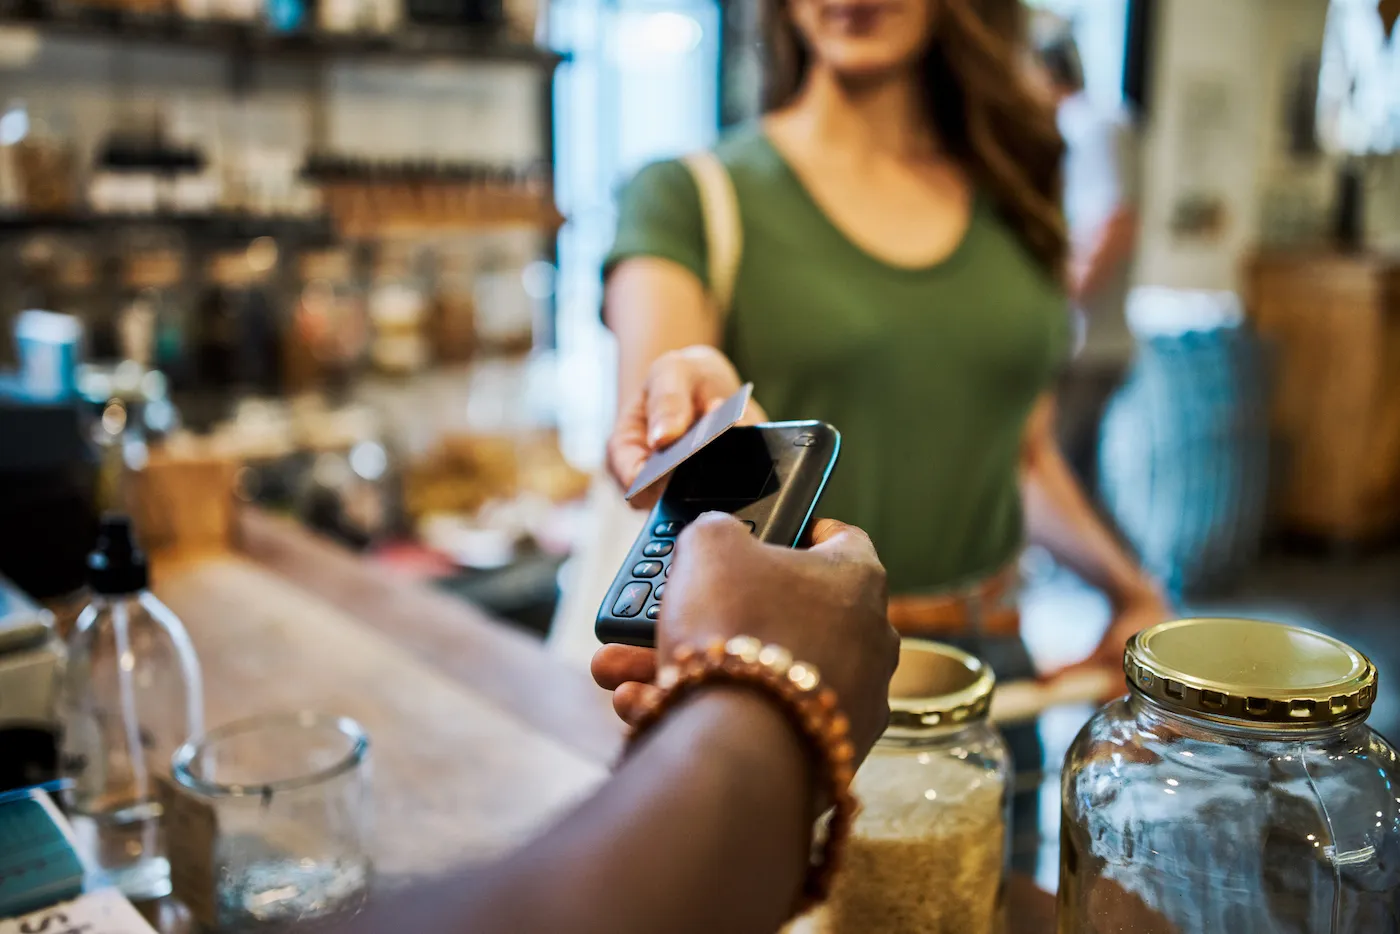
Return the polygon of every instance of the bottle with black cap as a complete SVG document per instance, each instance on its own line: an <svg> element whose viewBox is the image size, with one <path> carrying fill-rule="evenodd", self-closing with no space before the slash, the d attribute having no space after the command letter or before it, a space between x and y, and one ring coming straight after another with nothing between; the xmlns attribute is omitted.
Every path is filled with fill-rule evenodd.
<svg viewBox="0 0 1400 934"><path fill-rule="evenodd" d="M96 875L95 884L116 886L131 899L159 898L170 893L170 873L160 829L157 776L167 771L173 751L192 735L202 732L202 692L199 662L180 620L148 590L148 561L136 543L130 518L111 514L101 521L97 545L87 561L93 601L81 614L68 644L69 659L62 690L62 769L73 785L68 794L69 813L80 847Z"/></svg>

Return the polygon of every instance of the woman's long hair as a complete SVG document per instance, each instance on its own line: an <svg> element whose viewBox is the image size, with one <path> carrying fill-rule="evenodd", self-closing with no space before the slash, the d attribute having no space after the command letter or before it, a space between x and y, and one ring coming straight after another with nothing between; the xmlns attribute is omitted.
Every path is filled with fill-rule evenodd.
<svg viewBox="0 0 1400 934"><path fill-rule="evenodd" d="M1068 250L1065 222L1060 206L1064 144L1048 102L1032 91L1025 79L1025 21L1021 0L924 0L937 5L932 37L921 62L922 89L932 126L943 149L962 165L1028 250L1054 280L1062 281ZM765 7L765 42L767 46L766 105L770 111L787 105L801 89L811 58L787 12L785 0L767 0Z"/></svg>

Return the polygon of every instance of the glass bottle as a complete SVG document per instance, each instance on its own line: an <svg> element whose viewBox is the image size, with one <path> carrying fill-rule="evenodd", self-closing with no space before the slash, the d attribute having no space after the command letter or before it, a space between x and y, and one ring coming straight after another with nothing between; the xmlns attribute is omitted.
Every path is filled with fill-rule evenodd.
<svg viewBox="0 0 1400 934"><path fill-rule="evenodd" d="M796 923L791 932L918 934L992 934L999 930L1007 858L1011 769L1009 751L987 717L995 682L992 670L975 657L944 644L908 639L902 642L899 664L890 689L890 724L857 774L852 787L862 805L828 903L813 916Z"/></svg>
<svg viewBox="0 0 1400 934"><path fill-rule="evenodd" d="M156 778L167 773L173 752L192 735L202 731L202 692L199 664L182 623L147 588L148 571L145 557L135 544L129 518L111 514L101 521L97 547L89 558L89 582L95 598L81 614L68 643L69 660L62 689L62 768L73 784L67 795L70 818L81 850L101 885L114 885L131 899L158 898L170 892L169 867L162 838Z"/></svg>
<svg viewBox="0 0 1400 934"><path fill-rule="evenodd" d="M1400 761L1394 747L1364 724L1376 696L1377 670L1365 656L1335 639L1296 627L1248 620L1192 619L1163 624L1133 637L1124 656L1131 694L1104 707L1086 725L1069 751L1062 779L1060 934L1132 931L1136 934L1211 934L1237 931L1258 934L1374 934L1397 931L1396 905L1400 905Z"/></svg>

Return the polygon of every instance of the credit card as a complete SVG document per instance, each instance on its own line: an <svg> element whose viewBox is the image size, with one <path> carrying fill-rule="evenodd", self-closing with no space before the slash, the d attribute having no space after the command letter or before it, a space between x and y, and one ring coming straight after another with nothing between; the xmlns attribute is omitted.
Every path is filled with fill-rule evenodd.
<svg viewBox="0 0 1400 934"><path fill-rule="evenodd" d="M667 447L655 453L649 458L625 495L629 502L664 478L678 466L740 421L752 395L753 383L747 383L734 394L701 418L681 437Z"/></svg>

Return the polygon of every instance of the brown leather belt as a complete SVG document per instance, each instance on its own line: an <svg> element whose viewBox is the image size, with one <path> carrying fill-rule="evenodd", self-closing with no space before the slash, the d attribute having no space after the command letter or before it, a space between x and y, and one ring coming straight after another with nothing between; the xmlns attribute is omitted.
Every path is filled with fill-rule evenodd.
<svg viewBox="0 0 1400 934"><path fill-rule="evenodd" d="M892 597L889 602L889 620L900 635L936 638L940 636L961 635L1015 636L1019 634L1020 615L1014 596L1018 575L1015 563L998 572L959 590L926 596L906 595Z"/></svg>

